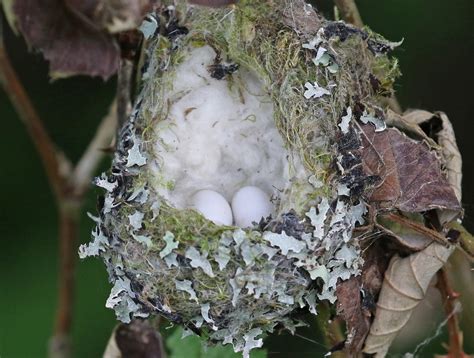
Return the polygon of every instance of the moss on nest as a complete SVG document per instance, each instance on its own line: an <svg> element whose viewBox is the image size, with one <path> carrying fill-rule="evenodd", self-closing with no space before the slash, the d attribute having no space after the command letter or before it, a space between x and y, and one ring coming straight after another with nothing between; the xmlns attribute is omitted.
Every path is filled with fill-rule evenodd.
<svg viewBox="0 0 474 358"><path fill-rule="evenodd" d="M295 309L306 307L316 314L316 299L333 301L337 281L358 273L361 262L357 240L352 238L352 229L363 221L365 207L360 198L365 186L363 174L356 181L344 180L347 173L338 169L337 158L348 153L340 146L341 141L358 141L353 122L365 112L379 114L380 98L390 93L393 81L398 72L396 62L385 55L393 45L380 37L339 22L325 21L301 1L240 1L236 7L216 9L189 7L181 1L176 8L163 6L159 12L161 33L151 38L141 91L129 120L122 129L112 169L109 174L97 179L96 183L107 191L92 243L80 250L81 256L102 256L114 286L106 306L115 309L120 320L159 314L213 340L233 344L236 351L247 351L261 345L261 335L280 324L292 331L299 323L290 315ZM176 67L188 57L191 48L210 45L221 60L238 65L239 70L251 71L263 84L273 103L275 124L289 151L295 154L304 165L307 179L303 182L295 182L285 195L288 202L275 218L261 222L258 227L244 230L212 223L194 210L174 208L155 191L156 183L166 180L150 168L161 164L152 147L159 138L155 129L157 123L167 118L170 105L164 98L172 90ZM345 128L341 123L343 116L350 116ZM229 87L242 85L229 79ZM314 95L321 88L328 93ZM310 28L312 33L301 31Z"/></svg>

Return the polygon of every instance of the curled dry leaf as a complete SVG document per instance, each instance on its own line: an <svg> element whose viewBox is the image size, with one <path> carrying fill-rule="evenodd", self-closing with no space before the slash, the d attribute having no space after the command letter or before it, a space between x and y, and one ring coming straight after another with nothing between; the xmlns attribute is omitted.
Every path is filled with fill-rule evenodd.
<svg viewBox="0 0 474 358"><path fill-rule="evenodd" d="M395 127L419 139L425 140L430 146L434 148L438 148L437 143L424 132L419 125L418 120L419 116L414 117L414 114L418 113L424 116L427 120L433 117L434 114L423 110L416 110L409 112L404 115L399 114L389 109L388 108L385 120L386 124L389 126ZM428 113L429 117L426 116Z"/></svg>
<svg viewBox="0 0 474 358"><path fill-rule="evenodd" d="M153 0L136 0L132 1L124 0L64 0L69 8L86 16L87 18L95 27L107 30L110 33L116 33L133 29L139 26L143 17L152 7Z"/></svg>
<svg viewBox="0 0 474 358"><path fill-rule="evenodd" d="M15 17L13 12L13 8L14 0L2 0L1 2L0 0L0 5L3 9L3 12L7 21L10 26L10 27L15 34L18 35L18 31L17 30Z"/></svg>
<svg viewBox="0 0 474 358"><path fill-rule="evenodd" d="M151 0L130 1L116 0L90 0L86 1L72 0L15 0L13 7L13 14L18 28L30 46L41 51L50 64L50 73L53 78L64 77L79 74L101 77L105 80L117 72L120 58L120 49L115 39L110 33L127 30L136 27L140 22L143 15L149 7Z"/></svg>
<svg viewBox="0 0 474 358"><path fill-rule="evenodd" d="M387 124L392 125L417 135L420 138L425 140L433 147L440 146L448 181L453 189L458 200L461 200L462 161L462 159L457 145L453 128L451 123L445 113L441 112L432 113L424 110L413 110L406 113L403 116L389 110L387 114ZM440 122L439 130L430 137L419 126L436 121Z"/></svg>
<svg viewBox="0 0 474 358"><path fill-rule="evenodd" d="M383 274L387 267L390 257L387 251L381 244L376 242L367 248L364 252L364 264L361 275L353 277L348 280L339 283L336 290L337 300L337 314L345 320L347 327L348 337L345 344L345 348L347 356L354 357L361 351L366 337L370 328L371 317L375 310L375 299L378 295L382 286Z"/></svg>
<svg viewBox="0 0 474 358"><path fill-rule="evenodd" d="M397 334L407 322L415 308L424 297L431 280L437 272L445 263L454 249L454 246L446 247L433 241L426 249L404 258L396 256L392 259L386 272L384 281L377 304L376 315L365 343L364 352L373 354L377 357L384 357Z"/></svg>
<svg viewBox="0 0 474 358"><path fill-rule="evenodd" d="M394 127L380 132L375 132L373 126L365 125L362 127L362 159L364 170L367 175L375 175L380 177L380 181L371 194L369 200L387 208L396 208L406 212L420 212L432 209L446 209L461 212L461 206L452 188L441 171L440 163L434 152L430 150L426 144L409 138Z"/></svg>
<svg viewBox="0 0 474 358"><path fill-rule="evenodd" d="M76 74L82 74L101 77L107 79L117 71L119 62L119 47L111 36L94 27L89 23L84 21L79 15L72 12L62 0L46 0L42 1L32 0L17 0L13 6L19 29L29 45L41 51L50 64L50 73L52 77L64 77Z"/></svg>
<svg viewBox="0 0 474 358"><path fill-rule="evenodd" d="M361 291L362 281L360 275L349 279L338 284L336 289L337 301L337 314L342 317L346 323L347 327L348 337L345 345L349 356L362 349L363 344L370 328L370 312L362 305Z"/></svg>
<svg viewBox="0 0 474 358"><path fill-rule="evenodd" d="M462 197L462 191L461 187L462 177L462 159L457 145L453 128L451 123L446 115L446 114L439 112L437 114L441 120L442 124L442 129L437 134L437 140L442 148L442 155L448 181L453 189L458 200L461 201ZM441 223L445 223L451 221L456 217L456 213L449 211L439 211L438 215Z"/></svg>
<svg viewBox="0 0 474 358"><path fill-rule="evenodd" d="M430 281L436 273L445 264L455 246L446 246L447 239L441 234L425 226L424 218L418 213L432 209L436 209L441 225L460 215L461 185L461 159L456 143L451 124L444 114L433 114L427 111L415 110L400 116L389 112L387 117L389 124L394 125L424 141L418 142L407 137L396 129L392 128L383 133L375 133L371 128L363 127L363 157L364 169L371 174L379 175L382 179L380 184L372 193L371 200L386 208L396 208L404 212L398 214L392 213L379 213L377 217L377 226L387 232L406 248L417 252L403 259L398 256L393 257L386 273L384 282L377 305L376 315L365 343L364 352L375 354L377 358L385 356L394 338L407 322L416 306L424 297ZM443 164L447 175L440 170ZM435 127L433 121L440 122Z"/></svg>

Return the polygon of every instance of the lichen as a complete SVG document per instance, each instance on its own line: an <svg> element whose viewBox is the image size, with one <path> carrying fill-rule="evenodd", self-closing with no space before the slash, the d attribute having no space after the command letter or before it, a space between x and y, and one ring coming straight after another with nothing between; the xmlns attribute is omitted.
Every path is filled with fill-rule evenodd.
<svg viewBox="0 0 474 358"><path fill-rule="evenodd" d="M143 29L150 43L144 65L141 91L129 119L120 131L112 169L94 182L106 192L91 244L80 247L80 257L100 256L105 262L113 288L106 306L115 309L118 319L127 323L131 318L159 314L213 341L233 344L235 350L247 356L251 349L262 345L262 338L279 324L292 332L301 322L291 314L297 309L306 308L313 314L317 314L317 302L324 299L334 303L337 283L359 273L362 262L358 241L352 234L354 227L364 223L365 206L361 198L365 188L375 180L362 175L357 151L361 143L354 128L361 117L382 129L384 122L379 110L381 97L389 93L397 65L385 55L393 45L378 36L343 23L326 21L301 1L272 1L272 9L265 0L257 3L243 0L231 8L210 9L188 6L179 0L177 7L163 6L157 12L161 33L156 33L146 25ZM156 124L166 120L170 103L164 100L173 87L177 65L186 60L191 48L210 46L228 66L217 68L220 79L232 86L234 73L249 71L261 81L273 104L275 124L288 150L304 167L305 177L292 183L276 216L247 229L216 225L194 210L176 208L156 191L157 184L172 186L162 174L163 167L153 148L158 139Z"/></svg>

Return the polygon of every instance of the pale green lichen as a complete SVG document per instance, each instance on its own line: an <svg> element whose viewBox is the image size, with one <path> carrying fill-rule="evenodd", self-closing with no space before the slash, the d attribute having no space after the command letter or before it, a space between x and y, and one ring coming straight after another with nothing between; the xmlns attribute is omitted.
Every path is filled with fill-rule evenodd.
<svg viewBox="0 0 474 358"><path fill-rule="evenodd" d="M362 261L357 241L351 236L354 227L363 223L365 205L359 198L364 189L364 178L346 164L356 158L357 138L353 126L362 114L360 108L374 114L382 96L388 94L397 72L396 62L384 54L393 45L374 34L359 30L340 22L329 22L317 16L312 10L297 21L288 17L288 7L297 12L305 4L300 1L253 2L242 0L235 7L218 9L189 7L179 0L176 9L163 7L158 15L165 33L152 35L152 28L144 27L149 43L141 91L129 120L121 130L111 173L95 180L96 185L107 190L92 244L80 247L80 256L102 256L114 286L106 306L115 309L119 319L127 322L133 317L161 314L174 322L181 323L211 340L231 344L246 356L251 349L262 345L262 337L280 324L292 332L300 323L290 315L297 309L305 307L316 315L318 299L334 302L337 282L358 274ZM170 104L164 100L173 87L176 67L186 59L192 48L210 45L221 59L239 65L239 70L251 71L263 84L273 104L275 124L286 146L304 166L307 175L304 180L295 180L284 196L286 200L275 217L257 227L244 230L229 226L216 225L194 210L175 208L154 190L158 185L173 186L159 172L162 165L152 146L159 138L156 132L157 124L166 120ZM188 28L189 33L166 33L167 25L177 23ZM381 130L383 118L364 116ZM237 77L228 76L228 86L241 86ZM369 76L374 77L379 85L374 87Z"/></svg>
<svg viewBox="0 0 474 358"><path fill-rule="evenodd" d="M169 255L173 250L178 248L179 244L179 242L174 241L174 236L172 232L168 231L167 231L165 235L164 234L163 239L166 245L163 249L159 254L160 257L163 258Z"/></svg>

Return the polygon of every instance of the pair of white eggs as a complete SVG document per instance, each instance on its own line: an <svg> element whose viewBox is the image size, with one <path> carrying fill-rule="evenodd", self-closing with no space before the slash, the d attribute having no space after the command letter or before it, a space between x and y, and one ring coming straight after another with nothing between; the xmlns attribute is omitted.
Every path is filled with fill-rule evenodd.
<svg viewBox="0 0 474 358"><path fill-rule="evenodd" d="M264 219L273 213L273 206L268 195L258 187L252 186L246 186L239 189L234 195L231 201L231 206L221 194L215 191L207 189L197 191L190 199L190 207L200 212L204 217L218 225L231 225L234 223L236 226L244 228L253 226L253 222L259 222L263 216Z"/></svg>

